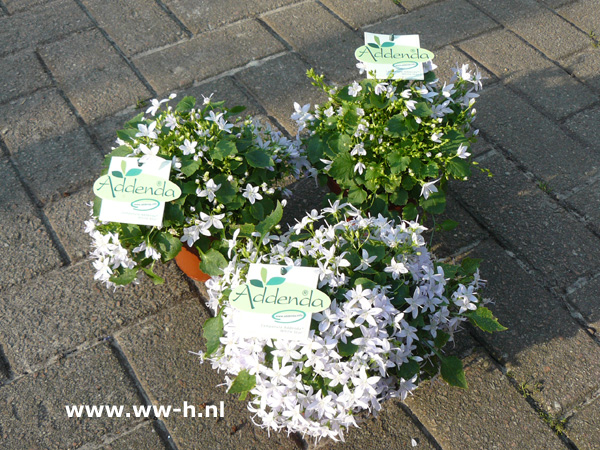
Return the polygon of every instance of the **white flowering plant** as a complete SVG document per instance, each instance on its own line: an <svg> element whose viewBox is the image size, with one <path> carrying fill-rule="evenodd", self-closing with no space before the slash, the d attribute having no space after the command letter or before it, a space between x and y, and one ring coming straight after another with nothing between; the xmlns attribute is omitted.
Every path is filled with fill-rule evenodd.
<svg viewBox="0 0 600 450"><path fill-rule="evenodd" d="M400 212L404 219L413 220L418 216L442 213L446 206L445 190L448 179L466 179L471 173L472 158L469 150L478 132L471 127L476 111L473 106L482 86L480 72L470 73L467 64L454 69L454 75L450 82L441 84L432 70L436 67L429 61L423 81L365 79L339 88L328 85L312 69L307 72L315 86L325 91L329 98L327 102L310 110L310 105L295 104L296 110L292 116L296 121L300 130L306 129L309 133L303 140L310 161L318 171L322 182L328 181L334 192L362 210L375 214L396 215Z"/></svg>
<svg viewBox="0 0 600 450"><path fill-rule="evenodd" d="M449 384L466 388L467 384L460 359L444 355L443 348L467 320L487 332L505 330L493 316L478 291L484 284L478 269L479 259L465 259L457 266L436 261L426 248L422 232L426 229L417 222L402 221L396 222L382 216L364 216L353 207L337 201L318 213L316 209L276 240L231 240L228 245L236 252L222 275L207 282L210 306L217 315L205 322L206 352L199 352L202 360L209 360L214 368L225 371L225 382L230 393L240 393L243 400L249 396L248 408L253 414L253 422L267 430L298 432L316 439L326 437L343 440L345 431L356 424L356 414L364 409L377 413L383 400L395 397L403 399L425 378L439 373ZM318 267L320 272L318 288L332 299L330 307L313 315L308 338L299 341L240 337L234 323L235 310L227 299L231 290L244 283L249 264L257 263L299 266Z"/></svg>
<svg viewBox="0 0 600 450"><path fill-rule="evenodd" d="M162 226L156 227L113 222L101 223L98 219L100 199L96 198L91 219L86 222L86 230L92 237L92 257L97 279L112 287L134 282L143 270L157 284L165 281L152 271L156 261L166 262L174 258L185 244L199 253L201 261L200 269L209 275L218 275L227 264L227 249L224 241L235 233L248 237L253 233L263 237L279 223L286 200L282 197L291 194L281 183L288 176L298 177L310 166L298 140L290 140L278 132L250 117L244 119L236 116L246 108L239 106L227 109L222 102L213 102L211 97L205 97L203 103L197 107L195 97L185 97L175 107L167 106L170 99L153 100L145 115L141 113L125 124L125 128L117 132L119 146L106 156L103 173L107 173L111 157L139 157L139 163L158 157L171 161L170 180L181 189L182 195L177 200L166 203Z"/></svg>

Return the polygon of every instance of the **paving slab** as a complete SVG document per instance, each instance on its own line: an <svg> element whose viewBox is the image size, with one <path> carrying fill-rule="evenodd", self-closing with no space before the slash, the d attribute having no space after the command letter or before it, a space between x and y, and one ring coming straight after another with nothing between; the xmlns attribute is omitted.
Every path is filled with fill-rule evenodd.
<svg viewBox="0 0 600 450"><path fill-rule="evenodd" d="M588 88L527 44L512 32L504 29L495 31L460 44L460 48L465 51L488 68L498 77L504 79L507 85L523 94L531 103L556 119L560 119L590 105L598 100L597 96Z"/></svg>
<svg viewBox="0 0 600 450"><path fill-rule="evenodd" d="M3 75L0 81L0 103L3 103L14 98L22 96L32 91L51 85L50 77L46 74L41 64L33 52L27 51L23 51L0 58L0 71Z"/></svg>
<svg viewBox="0 0 600 450"><path fill-rule="evenodd" d="M552 59L557 60L582 49L590 45L589 37L559 16L539 3L535 0L505 0L501 2L493 0L472 0L474 4L481 8L488 14L507 28L513 31Z"/></svg>
<svg viewBox="0 0 600 450"><path fill-rule="evenodd" d="M313 108L315 104L321 103L327 100L326 95L319 89L311 85L310 81L306 76L307 67L295 54L286 54L268 61L258 66L246 69L235 75L236 80L240 81L254 96L267 113L272 116L287 129L289 133L295 135L297 131L297 127L290 117L294 111L294 101L303 104L310 103Z"/></svg>
<svg viewBox="0 0 600 450"><path fill-rule="evenodd" d="M480 11L464 0L448 0L427 6L367 28L367 31L382 33L409 34L419 34L421 46L430 50L436 50L445 46L497 27L497 24Z"/></svg>
<svg viewBox="0 0 600 450"><path fill-rule="evenodd" d="M584 315L584 319L596 330L596 335L600 337L600 275L590 277L584 285L577 289L569 289L568 300Z"/></svg>
<svg viewBox="0 0 600 450"><path fill-rule="evenodd" d="M91 207L87 205L94 200L94 196L91 186L83 187L80 191L66 196L62 196L44 206L44 212L49 221L61 244L69 256L71 262L78 261L88 256L91 247L91 243L89 235L84 232L84 221L90 219L90 211Z"/></svg>
<svg viewBox="0 0 600 450"><path fill-rule="evenodd" d="M103 119L94 123L90 126L91 131L94 135L102 153L106 155L114 148L119 147L115 142L117 138L116 131L123 129L125 123L140 113L145 112L149 104L139 108L128 108L128 109Z"/></svg>
<svg viewBox="0 0 600 450"><path fill-rule="evenodd" d="M13 371L17 374L27 372L55 357L86 343L110 335L115 331L173 304L190 295L188 284L174 264L158 267L158 273L167 280L163 286L153 286L146 276L138 286L129 285L114 292L94 281L94 270L90 262L85 261L47 274L34 282L10 288L3 292L5 300L0 306L0 341L4 346L4 351Z"/></svg>
<svg viewBox="0 0 600 450"><path fill-rule="evenodd" d="M585 187L571 196L566 201L569 205L580 213L596 230L600 230L600 208L597 206L600 205L600 181L597 181Z"/></svg>
<svg viewBox="0 0 600 450"><path fill-rule="evenodd" d="M119 418L97 417L68 418L64 405L138 405L142 403L133 384L110 347L104 343L85 351L74 354L34 374L22 377L5 386L0 387L0 422L3 433L0 433L0 447L7 449L25 449L48 450L72 448L79 448L85 445L101 444L105 435L118 433L134 426L137 419L123 417Z"/></svg>
<svg viewBox="0 0 600 450"><path fill-rule="evenodd" d="M598 3L594 0L579 0L576 2L572 2L556 10L562 16L579 27L585 32L593 32L597 35L600 34L600 8L598 8Z"/></svg>
<svg viewBox="0 0 600 450"><path fill-rule="evenodd" d="M322 3L355 29L358 29L363 26L370 24L404 13L404 10L391 0L321 0Z"/></svg>
<svg viewBox="0 0 600 450"><path fill-rule="evenodd" d="M553 192L565 195L575 188L579 187L591 177L597 174L600 169L600 160L595 152L570 137L553 121L544 116L517 94L503 86L497 85L483 91L477 102L477 118L475 123L491 143L501 146L530 171L545 182Z"/></svg>
<svg viewBox="0 0 600 450"><path fill-rule="evenodd" d="M600 122L600 106L595 106L597 107L590 108L571 117L565 122L566 126L592 147L596 146L600 140L600 129L598 125Z"/></svg>
<svg viewBox="0 0 600 450"><path fill-rule="evenodd" d="M43 47L40 51L41 55L56 79L59 86L67 96L83 118L88 123L116 112L136 103L138 100L147 98L151 95L128 65L97 29L84 32L73 34L66 38Z"/></svg>
<svg viewBox="0 0 600 450"><path fill-rule="evenodd" d="M265 12L302 1L303 0L255 0L251 2L242 2L235 0L222 0L218 2L199 2L195 0L164 0L163 2L186 26L194 34L199 34L205 32L214 30L228 24L251 17L255 17Z"/></svg>
<svg viewBox="0 0 600 450"><path fill-rule="evenodd" d="M168 450L155 429L152 422L146 422L129 431L124 432L122 436L101 447L100 450Z"/></svg>
<svg viewBox="0 0 600 450"><path fill-rule="evenodd" d="M447 82L448 84L454 73L452 69L465 64L468 64L471 71L479 70L482 75L482 81L484 90L490 85L497 82L497 78L478 62L468 55L460 51L455 46L449 45L436 51L435 54L434 63L439 67L434 71L442 83Z"/></svg>
<svg viewBox="0 0 600 450"><path fill-rule="evenodd" d="M14 14L21 11L27 10L33 7L40 5L46 4L51 2L53 0L4 0L3 3L6 8L10 14Z"/></svg>
<svg viewBox="0 0 600 450"><path fill-rule="evenodd" d="M27 48L34 48L40 43L53 41L60 37L78 30L89 28L93 25L87 16L74 0L59 0L30 9L26 12L0 18L0 54Z"/></svg>
<svg viewBox="0 0 600 450"><path fill-rule="evenodd" d="M600 72L600 48L589 48L577 54L561 60L561 64L571 73L580 80L593 89L600 92L600 76L598 75Z"/></svg>
<svg viewBox="0 0 600 450"><path fill-rule="evenodd" d="M265 22L297 52L305 58L318 73L324 73L331 82L342 83L350 81L358 75L354 53L356 49L364 43L363 34L352 31L335 16L315 2L306 2L293 7L267 14L262 17Z"/></svg>
<svg viewBox="0 0 600 450"><path fill-rule="evenodd" d="M267 449L297 449L297 444L284 433L271 433L270 438L266 432L253 425L245 402L240 402L235 395L227 394L223 382L223 374L212 369L210 363L200 364L197 356L189 354L206 348L200 334L202 325L208 316L199 299L179 305L145 322L123 331L116 337L154 405L176 405L183 408L184 401L199 408L224 402L224 418L205 417L199 418L184 417L183 414L171 415L164 420L174 442L180 450L190 450L199 448L222 449L240 448Z"/></svg>
<svg viewBox="0 0 600 450"><path fill-rule="evenodd" d="M497 152L491 151L480 158L480 165L493 173L492 179L480 172L474 172L470 180L462 183L460 191L455 192L472 214L479 218L486 228L500 240L504 246L529 263L545 281L546 285L562 287L570 286L574 281L596 269L600 254L599 238L594 235L579 221L549 198L545 192Z"/></svg>
<svg viewBox="0 0 600 450"><path fill-rule="evenodd" d="M124 53L129 56L155 48L172 44L187 37L183 28L156 3L139 0L83 0L82 3L94 18L100 27L106 31ZM114 19L119 16L119 20Z"/></svg>
<svg viewBox="0 0 600 450"><path fill-rule="evenodd" d="M593 450L597 449L597 445L600 440L600 399L596 398L591 404L587 405L570 418L566 427L566 433L571 440L576 445L578 450Z"/></svg>
<svg viewBox="0 0 600 450"><path fill-rule="evenodd" d="M515 381L529 391L539 405L555 416L559 416L581 403L600 388L600 348L571 316L559 298L537 284L535 279L493 241L488 240L475 248L469 256L482 258L481 276L489 282L482 294L494 302L489 307L508 330L492 334L478 332L479 337L487 343L497 359L501 361Z"/></svg>
<svg viewBox="0 0 600 450"><path fill-rule="evenodd" d="M418 8L423 7L429 4L438 2L440 0L400 0L396 3L399 3L405 9L410 11Z"/></svg>
<svg viewBox="0 0 600 450"><path fill-rule="evenodd" d="M8 161L6 158L0 160L0 246L1 250L0 265L0 297L4 298L5 292L8 287L60 266L62 263L60 255L53 243L41 219L37 214L18 178Z"/></svg>
<svg viewBox="0 0 600 450"><path fill-rule="evenodd" d="M168 95L171 91L180 89L232 69L243 66L250 62L285 50L283 45L255 20L246 20L205 34L162 50L133 59L134 63L159 95ZM244 43L251 43L247 47Z"/></svg>
<svg viewBox="0 0 600 450"><path fill-rule="evenodd" d="M541 2L551 8L555 9L561 6L571 3L573 3L580 0L541 0Z"/></svg>
<svg viewBox="0 0 600 450"><path fill-rule="evenodd" d="M491 359L482 352L477 352L463 360L466 377L469 386L467 390L449 386L437 378L431 382L425 383L415 391L412 397L407 398L406 403L444 450L540 449L549 450L563 450L567 449L549 427L541 421L538 415L495 366Z"/></svg>

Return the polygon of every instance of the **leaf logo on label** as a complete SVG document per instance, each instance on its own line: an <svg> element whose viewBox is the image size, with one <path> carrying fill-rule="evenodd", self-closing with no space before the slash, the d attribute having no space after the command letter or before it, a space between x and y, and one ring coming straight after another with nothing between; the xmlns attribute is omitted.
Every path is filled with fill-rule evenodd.
<svg viewBox="0 0 600 450"><path fill-rule="evenodd" d="M418 63L422 63L434 59L434 54L430 51L422 48L396 45L390 42L386 42L382 44L372 43L359 47L355 52L355 57L361 62L373 64L388 64L392 65L399 70L406 70L414 68Z"/></svg>

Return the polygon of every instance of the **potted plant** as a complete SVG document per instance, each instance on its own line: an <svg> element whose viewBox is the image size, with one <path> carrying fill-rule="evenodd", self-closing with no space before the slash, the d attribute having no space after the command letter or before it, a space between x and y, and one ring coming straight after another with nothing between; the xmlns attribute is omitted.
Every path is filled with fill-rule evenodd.
<svg viewBox="0 0 600 450"><path fill-rule="evenodd" d="M103 174L107 173L111 157L139 158L139 164L157 157L171 162L170 180L180 188L182 194L177 200L166 203L161 227L112 222L101 223L98 218L101 199L96 198L91 219L86 222L86 230L92 237L92 257L97 279L112 287L133 282L143 271L157 284L164 281L154 273L153 268L157 261L165 262L183 255L189 259L192 252L197 256L195 267L209 276L221 274L221 268L227 265L225 240L235 235L248 236L255 233L264 237L281 219L284 194L290 194L281 183L289 176L297 177L309 166L298 141L289 140L280 133L250 117L244 119L236 117L245 107L226 108L223 102L213 102L210 96L197 106L193 97L186 97L174 107L162 105L169 100L153 100L145 115L141 113L125 124L125 128L117 132L119 146L106 157Z"/></svg>
<svg viewBox="0 0 600 450"><path fill-rule="evenodd" d="M443 350L463 322L468 321L488 332L505 330L492 315L478 291L484 284L479 275L478 260L466 259L458 266L440 263L428 252L422 234L424 227L417 223L364 215L353 207L338 200L320 212L314 211L275 241L266 244L258 240L232 240L228 244L235 254L222 275L208 281L209 304L217 316L206 321L204 330L208 350L200 355L203 360L209 360L214 368L225 371L229 392L249 396L248 409L254 414L253 422L268 430L296 432L318 439L325 437L342 440L347 428L356 425L355 414L362 410L378 411L385 399L396 397L403 399L425 378L439 373L448 383L465 388L467 384L460 359L444 355ZM233 289L244 283L250 262L292 266L319 267L319 289L329 296L332 304L320 313L313 314L308 338L301 341L240 337L233 320L234 309L229 296Z"/></svg>
<svg viewBox="0 0 600 450"><path fill-rule="evenodd" d="M301 106L297 104L292 118L296 120L300 129L309 131L302 140L307 150L309 160L319 172L321 181L327 183L332 191L361 210L384 215L401 213L403 219L414 220L420 212L435 214L443 212L445 205L445 190L448 179L466 179L470 174L470 167L474 162L469 151L470 145L476 140L477 130L473 130L471 124L475 116L474 103L481 85L481 75L469 73L467 64L455 69L451 84L441 84L432 70L426 72L424 81L366 79L338 88L328 85L312 69L307 72L315 86L326 92L329 98L326 103L309 110L310 105Z"/></svg>

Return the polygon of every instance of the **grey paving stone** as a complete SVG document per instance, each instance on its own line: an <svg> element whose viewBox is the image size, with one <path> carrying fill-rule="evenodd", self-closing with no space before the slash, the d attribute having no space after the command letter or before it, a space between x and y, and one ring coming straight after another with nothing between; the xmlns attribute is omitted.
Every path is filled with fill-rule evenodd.
<svg viewBox="0 0 600 450"><path fill-rule="evenodd" d="M496 367L489 357L479 351L464 360L466 377L469 386L467 390L451 387L438 379L424 384L416 390L414 395L406 400L407 404L444 450L525 449L563 450L565 448L560 440L542 420Z"/></svg>
<svg viewBox="0 0 600 450"><path fill-rule="evenodd" d="M570 76L567 72L555 65L541 54L529 46L513 33L506 30L499 30L462 43L460 47L488 68L497 76L505 79L507 84L527 97L532 104L544 110L555 118L560 119L597 101L598 97L590 90Z"/></svg>
<svg viewBox="0 0 600 450"><path fill-rule="evenodd" d="M17 12L26 10L39 5L46 4L53 0L4 0L3 3L6 7L9 13L13 14Z"/></svg>
<svg viewBox="0 0 600 450"><path fill-rule="evenodd" d="M287 231L289 227L295 225L305 214L313 209L319 209L326 205L325 196L330 190L325 186L319 186L314 178L304 178L289 185L288 187L293 193L284 210L284 214L281 222L282 230Z"/></svg>
<svg viewBox="0 0 600 450"><path fill-rule="evenodd" d="M435 52L434 62L438 67L435 72L441 82L449 82L454 73L452 69L467 63L471 71L479 70L482 73L484 89L498 80L492 74L472 58L456 49L453 45L449 45L440 49Z"/></svg>
<svg viewBox="0 0 600 450"><path fill-rule="evenodd" d="M569 118L565 123L567 127L585 141L591 146L596 146L600 140L600 127L598 126L600 123L600 107L596 105L596 107L585 110Z"/></svg>
<svg viewBox="0 0 600 450"><path fill-rule="evenodd" d="M296 134L297 127L290 117L294 110L294 101L303 104L311 102L311 107L326 100L326 95L310 84L310 80L306 76L307 67L296 55L287 54L268 61L258 66L246 69L235 76L248 90L252 92L264 109L292 134Z"/></svg>
<svg viewBox="0 0 600 450"><path fill-rule="evenodd" d="M218 2L199 2L195 0L164 0L164 4L195 34L199 34L208 31L214 30L225 25L251 17L255 17L260 14L283 6L288 5L302 1L303 0L255 0L251 2L241 2L234 0L222 0Z"/></svg>
<svg viewBox="0 0 600 450"><path fill-rule="evenodd" d="M135 58L134 62L144 76L148 80L159 95L167 95L172 91L221 73L244 65L252 61L283 51L284 46L256 21L252 20L247 20L205 34L201 36L154 53Z"/></svg>
<svg viewBox="0 0 600 450"><path fill-rule="evenodd" d="M42 87L49 86L51 83L49 76L45 73L43 68L35 56L32 52L20 52L0 59L0 71L3 75L0 81L0 104L9 100L26 94Z"/></svg>
<svg viewBox="0 0 600 450"><path fill-rule="evenodd" d="M600 333L600 275L596 275L595 277L591 277L583 286L575 290L569 289L569 293L568 298L573 305L584 315L584 319L593 327L596 329L596 333Z"/></svg>
<svg viewBox="0 0 600 450"><path fill-rule="evenodd" d="M597 35L600 34L600 9L597 2L594 0L578 0L577 2L573 2L557 9L557 12L568 20L576 25L586 32L593 32Z"/></svg>
<svg viewBox="0 0 600 450"><path fill-rule="evenodd" d="M497 236L508 249L529 262L545 280L547 285L568 286L597 267L597 262L600 258L600 248L597 237L587 230L583 224L551 200L543 191L500 155L493 150L480 159L481 166L490 169L494 176L490 178L484 174L475 171L470 180L461 184L461 190L454 193L466 204L469 211L483 222L488 230Z"/></svg>
<svg viewBox="0 0 600 450"><path fill-rule="evenodd" d="M572 3L580 0L541 0L541 2L551 8L557 8L566 4Z"/></svg>
<svg viewBox="0 0 600 450"><path fill-rule="evenodd" d="M391 0L322 0L322 3L330 9L337 15L350 25L356 29L366 25L371 24L396 15L401 14L405 11L400 8Z"/></svg>
<svg viewBox="0 0 600 450"><path fill-rule="evenodd" d="M600 400L596 399L592 404L588 405L574 415L569 420L566 427L566 434L575 444L579 450L595 450L600 439Z"/></svg>
<svg viewBox="0 0 600 450"><path fill-rule="evenodd" d="M167 279L163 286L152 286L150 281L145 277L138 286L129 286L114 292L95 282L93 266L88 261L43 275L38 281L7 289L4 293L5 300L0 306L0 340L13 371L18 374L29 371L53 357L69 351L86 342L106 336L121 328L176 302L189 295L188 284L174 264L159 267L160 275Z"/></svg>
<svg viewBox="0 0 600 450"><path fill-rule="evenodd" d="M477 102L477 119L475 123L491 143L501 146L522 163L530 171L545 181L551 190L558 193L565 194L579 186L588 179L598 173L600 166L600 159L590 149L586 148L563 132L556 123L540 114L535 108L504 86L495 86L483 91Z"/></svg>
<svg viewBox="0 0 600 450"><path fill-rule="evenodd" d="M101 28L107 32L125 54L129 56L145 51L170 44L187 37L182 28L161 8L156 3L139 0L82 0L84 5L96 20ZM119 20L114 19L119 16Z"/></svg>
<svg viewBox="0 0 600 450"><path fill-rule="evenodd" d="M507 0L500 2L493 0L473 0L473 3L480 7L496 20L522 37L552 59L556 60L582 49L590 44L589 38L585 34L578 30L572 25L541 5L535 0Z"/></svg>
<svg viewBox="0 0 600 450"><path fill-rule="evenodd" d="M332 81L339 83L347 82L358 75L355 65L357 61L354 57L355 50L364 43L363 36L347 28L341 21L315 2L307 2L287 9L264 15L263 19L275 32L289 43L295 51L307 59L317 73L323 73Z"/></svg>
<svg viewBox="0 0 600 450"><path fill-rule="evenodd" d="M93 30L74 34L60 41L48 45L41 49L41 54L62 89L83 118L87 123L116 112L136 103L137 100L147 98L151 95L124 60L102 35L99 31Z"/></svg>
<svg viewBox="0 0 600 450"><path fill-rule="evenodd" d="M151 422L146 422L131 431L127 431L123 436L101 447L101 450L167 450L156 431Z"/></svg>
<svg viewBox="0 0 600 450"><path fill-rule="evenodd" d="M588 86L600 92L600 76L598 75L600 72L600 49L596 48L589 48L576 55L568 57L561 61L565 68Z"/></svg>
<svg viewBox="0 0 600 450"><path fill-rule="evenodd" d="M29 11L0 19L0 54L6 53L25 48L33 48L39 43L52 41L69 33L91 27L92 23L74 0L59 0L38 7L32 8Z"/></svg>
<svg viewBox="0 0 600 450"><path fill-rule="evenodd" d="M439 2L439 0L399 0L398 2L401 6L410 11L427 5L432 3Z"/></svg>
<svg viewBox="0 0 600 450"><path fill-rule="evenodd" d="M74 194L59 198L44 206L44 212L48 218L52 227L69 256L72 261L77 261L87 256L90 249L90 239L88 234L84 233L84 221L90 219L90 206L86 205L92 201L94 197L91 186L82 189Z"/></svg>
<svg viewBox="0 0 600 450"><path fill-rule="evenodd" d="M567 203L574 208L590 222L596 229L600 229L600 208L598 207L600 204L600 182L596 181L595 183L587 186L580 191L577 192L567 199Z"/></svg>
<svg viewBox="0 0 600 450"><path fill-rule="evenodd" d="M430 5L370 27L366 27L369 31L381 33L412 34L419 34L421 47L431 50L435 50L498 26L498 25L477 9L464 0L449 0Z"/></svg>
<svg viewBox="0 0 600 450"><path fill-rule="evenodd" d="M510 372L517 383L530 391L533 398L544 408L555 416L561 415L583 401L600 387L600 366L597 361L600 357L600 348L574 320L557 297L537 285L535 279L521 268L515 260L509 257L505 251L492 241L486 241L474 249L471 256L482 258L481 276L489 282L483 292L484 296L495 302L490 307L503 325L507 327L507 331L491 334L478 332L480 338L486 341L496 356Z"/></svg>
<svg viewBox="0 0 600 450"><path fill-rule="evenodd" d="M42 222L28 198L16 175L6 159L0 159L0 249L0 297L5 298L5 289L12 285L34 277L61 265L61 259L59 253L53 244Z"/></svg>
<svg viewBox="0 0 600 450"><path fill-rule="evenodd" d="M106 154L110 153L111 149L117 147L116 141L117 137L116 132L122 129L126 122L141 112L145 112L147 105L146 107L136 108L130 108L123 112L118 113L96 122L91 127L92 133L94 134L100 146L102 153Z"/></svg>
<svg viewBox="0 0 600 450"><path fill-rule="evenodd" d="M21 378L0 388L0 421L3 431L0 435L0 445L7 449L41 449L48 450L72 448L79 448L87 444L101 444L105 435L118 433L134 426L136 419L123 417L119 418L97 417L68 418L64 405L129 405L140 405L141 401L133 384L122 367L116 356L108 345L102 344L83 352L79 352L39 372Z"/></svg>
<svg viewBox="0 0 600 450"><path fill-rule="evenodd" d="M9 151L14 155L36 142L52 139L75 130L79 127L77 120L56 89L45 89L35 92L29 96L14 100L0 106L0 134Z"/></svg>
<svg viewBox="0 0 600 450"><path fill-rule="evenodd" d="M359 428L352 428L345 436L345 442L334 443L330 441L326 441L316 446L317 450L334 450L338 449L359 450L367 449L372 450L405 450L415 448L419 450L437 450L436 446L422 432L402 409L399 402L390 400L384 403L382 409L375 418L365 414L360 414ZM416 442L417 446L413 448L412 439Z"/></svg>
<svg viewBox="0 0 600 450"><path fill-rule="evenodd" d="M157 405L179 405L183 408L184 401L199 408L224 402L224 417L220 419L209 417L191 419L182 415L171 415L164 420L177 447L182 450L197 449L199 444L208 449L243 448L278 449L296 449L296 444L284 433L272 433L270 438L265 431L254 426L250 419L251 414L246 408L246 403L238 400L236 395L227 394L224 386L217 386L223 383L223 374L212 369L209 363L200 364L197 357L188 352L205 349L204 341L201 337L201 326L208 316L204 308L199 305L199 299L181 304L143 323L125 330L117 336L119 342L153 403Z"/></svg>

